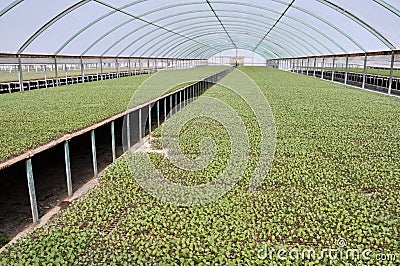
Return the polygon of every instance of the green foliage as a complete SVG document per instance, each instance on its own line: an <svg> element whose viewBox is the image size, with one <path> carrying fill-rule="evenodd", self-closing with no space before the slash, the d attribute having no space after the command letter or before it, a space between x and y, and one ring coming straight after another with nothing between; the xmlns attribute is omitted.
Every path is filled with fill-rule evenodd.
<svg viewBox="0 0 400 266"><path fill-rule="evenodd" d="M23 71L23 78L25 81L30 80L45 80L45 74L43 70L38 70L32 69L29 71ZM4 71L0 71L0 82L18 82L18 70L12 70L11 72L2 70ZM58 77L62 78L67 76L71 77L72 76L81 76L81 69L70 69L68 70L58 70ZM57 77L56 76L55 70L51 71L50 69L46 69L46 76L48 79ZM93 68L91 69L85 69L85 75L93 75L97 74L97 69ZM104 69L104 74L111 72L112 73L116 73L118 69L114 68ZM119 71L128 71L128 68L120 68Z"/></svg>
<svg viewBox="0 0 400 266"><path fill-rule="evenodd" d="M7 244L10 240L8 236L9 235L4 234L0 234L0 246L3 246Z"/></svg>
<svg viewBox="0 0 400 266"><path fill-rule="evenodd" d="M349 248L370 249L375 253L396 253L399 249L400 163L398 159L400 154L399 120L392 115L400 112L400 103L397 99L321 81L313 78L262 68L241 68L257 82L268 99L275 116L278 138L275 162L263 185L257 191L249 192L247 185L260 147L256 119L248 106L233 93L219 86L212 87L206 94L230 103L242 118L249 132L250 142L249 164L241 182L222 198L207 205L186 208L164 203L153 198L137 184L124 159L120 159L101 175L101 183L81 200L74 202L47 225L36 230L13 245L8 246L1 256L0 262L4 264L98 264L111 265L124 263L128 265L149 264L215 264L226 265L255 264L282 265L278 259L262 261L257 258L257 253L262 245L277 248L315 248L316 252L329 247L336 248L336 241L343 237L347 239ZM193 172L183 171L175 167L162 154L151 154L152 160L168 178L186 185L200 184L212 180L225 166L230 147L228 135L217 122L201 118L193 120L182 129L179 142L187 157L197 158L199 141L206 136L214 138L217 148L215 159L206 169ZM362 261L317 261L299 261L300 265L362 264ZM181 117L179 113L166 123L172 123ZM161 137L159 128L153 135L159 141ZM191 105L181 111L190 113ZM376 266L380 261L371 261Z"/></svg>
<svg viewBox="0 0 400 266"><path fill-rule="evenodd" d="M81 84L70 85L54 88L42 89L17 93L0 95L0 161L4 160L69 133L86 127L126 110L131 98L137 89L150 75L143 75ZM199 79L218 72L220 68L208 67L192 69L175 72L192 79ZM161 95L153 94L143 95L140 103L144 103Z"/></svg>
<svg viewBox="0 0 400 266"><path fill-rule="evenodd" d="M367 70L367 74L373 75L377 75L389 77L390 75L390 70L388 69L384 69L368 68ZM364 72L364 68L362 67L358 68L349 68L348 71L354 73L362 73ZM394 70L393 75L393 77L400 77L400 71L398 70ZM346 68L335 68L335 71L346 71ZM332 70L333 68L326 67L325 70ZM315 69L312 67L310 69L312 71Z"/></svg>

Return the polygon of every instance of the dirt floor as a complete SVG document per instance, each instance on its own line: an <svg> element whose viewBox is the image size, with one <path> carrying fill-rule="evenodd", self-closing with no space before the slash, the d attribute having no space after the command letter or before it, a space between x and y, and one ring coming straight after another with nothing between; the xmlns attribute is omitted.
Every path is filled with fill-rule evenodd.
<svg viewBox="0 0 400 266"><path fill-rule="evenodd" d="M32 225L32 218L25 169L25 162L20 162L0 172L0 247L10 240L26 228ZM68 197L66 180L63 144L55 147L32 158L33 170L39 215L41 217L57 205L63 208L65 204L64 200ZM70 147L71 167L73 187L74 192L94 178L90 137L90 134L85 134L70 141ZM98 166L99 173L112 163L111 136L108 127L96 129L96 139ZM122 144L117 142L117 154L122 155Z"/></svg>
<svg viewBox="0 0 400 266"><path fill-rule="evenodd" d="M0 172L0 248L20 233L29 229L32 225L32 217L25 168L25 162L21 162L1 171ZM64 145L61 144L32 158L33 171L39 216L51 216L51 212L55 212L68 206L67 197L67 190L64 155ZM90 132L70 140L70 149L71 167L73 188L74 192L83 187L94 178ZM110 125L106 125L95 130L97 151L98 169L100 173L112 163L111 136ZM123 134L123 118L115 120L115 134L118 158L123 152L122 144ZM157 117L156 108L152 108L152 119L151 123L153 129L157 127ZM163 123L164 111L164 105L161 101L160 108L160 122ZM138 133L138 129L132 128L132 142L136 142L134 135ZM132 125L136 125L138 117L132 116ZM148 120L146 126L146 133L148 133ZM169 113L169 101L166 108Z"/></svg>

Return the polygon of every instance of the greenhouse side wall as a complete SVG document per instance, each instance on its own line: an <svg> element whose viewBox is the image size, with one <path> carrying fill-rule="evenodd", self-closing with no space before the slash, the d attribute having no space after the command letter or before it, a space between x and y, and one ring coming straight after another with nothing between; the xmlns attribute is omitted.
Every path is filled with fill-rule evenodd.
<svg viewBox="0 0 400 266"><path fill-rule="evenodd" d="M383 93L390 95L395 95L400 96L400 51L381 51L383 52L359 53L353 54L327 55L308 57L273 59L267 61L267 67L279 68L279 69L322 79L343 84Z"/></svg>
<svg viewBox="0 0 400 266"><path fill-rule="evenodd" d="M84 57L74 56L29 55L0 54L0 93L6 93L52 87L102 80L152 73L162 70L181 69L192 68L200 66L207 65L207 60L201 59L159 58L121 57L94 57L86 56Z"/></svg>

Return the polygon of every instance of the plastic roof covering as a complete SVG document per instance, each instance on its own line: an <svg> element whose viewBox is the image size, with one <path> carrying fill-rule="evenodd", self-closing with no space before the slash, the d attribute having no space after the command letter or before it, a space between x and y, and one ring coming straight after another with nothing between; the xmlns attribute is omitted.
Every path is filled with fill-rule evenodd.
<svg viewBox="0 0 400 266"><path fill-rule="evenodd" d="M222 51L233 49L244 49L255 52L267 59L327 54L339 54L357 52L396 50L400 45L400 32L397 28L400 23L400 1L396 0L246 0L170 0L166 1L154 0L85 0L81 1L71 0L56 1L44 0L3 0L0 4L0 29L2 40L0 44L0 52L5 53L30 54L120 56L200 58L208 58Z"/></svg>

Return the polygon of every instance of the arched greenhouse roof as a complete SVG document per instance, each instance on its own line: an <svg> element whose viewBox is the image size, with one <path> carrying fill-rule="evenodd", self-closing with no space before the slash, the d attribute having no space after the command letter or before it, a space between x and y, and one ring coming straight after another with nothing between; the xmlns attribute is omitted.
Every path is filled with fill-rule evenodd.
<svg viewBox="0 0 400 266"><path fill-rule="evenodd" d="M185 58L208 58L222 51L233 49L245 49L256 53L267 59L309 56L313 55L336 54L397 50L400 45L400 33L397 27L400 23L400 1L390 0L253 0L171 0L167 1L153 0L84 0L80 1L72 0L55 1L37 0L6 0L0 3L0 23L2 38L0 45L0 53L23 54L121 56Z"/></svg>

